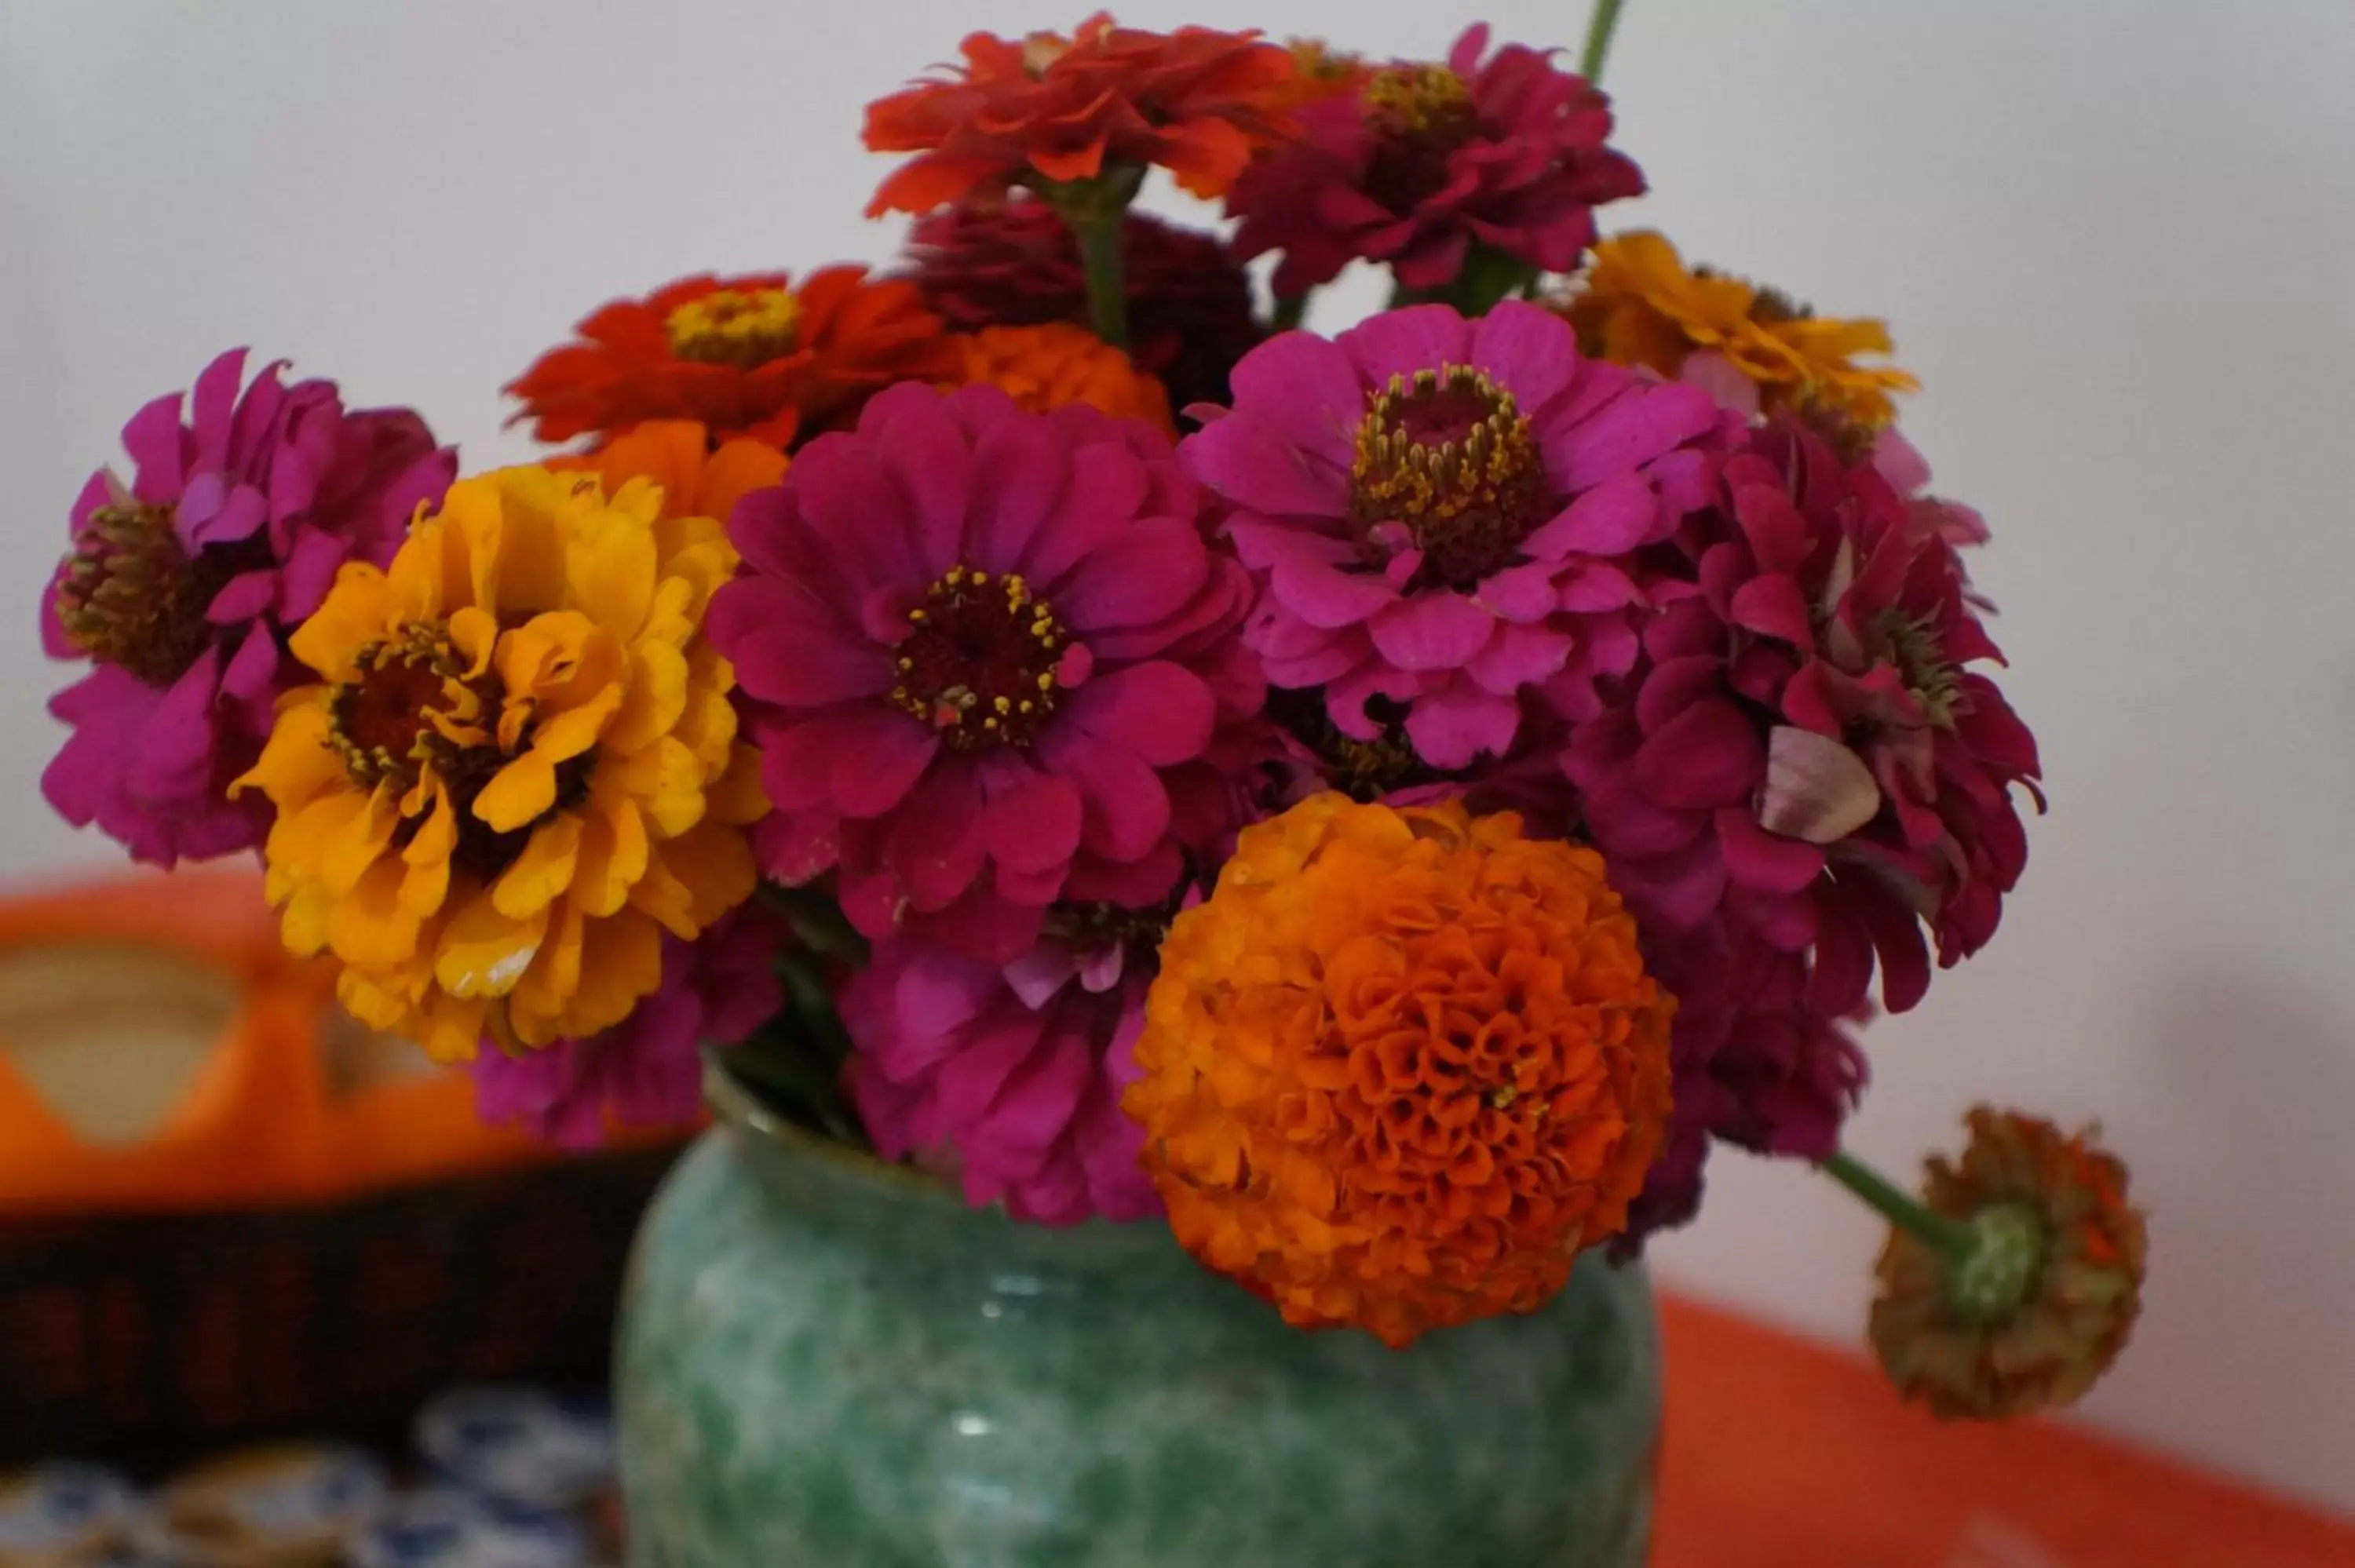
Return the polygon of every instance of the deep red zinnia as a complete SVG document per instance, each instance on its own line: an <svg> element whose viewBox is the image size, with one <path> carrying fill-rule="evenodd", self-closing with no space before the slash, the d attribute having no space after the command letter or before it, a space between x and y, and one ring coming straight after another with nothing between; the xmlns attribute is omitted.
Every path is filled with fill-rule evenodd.
<svg viewBox="0 0 2355 1568"><path fill-rule="evenodd" d="M1810 1004L1811 958L1767 943L1727 913L1697 930L1678 936L1646 932L1646 963L1679 1001L1672 1035L1673 1110L1664 1146L1630 1214L1623 1252L1635 1250L1652 1233L1684 1224L1698 1211L1708 1154L1719 1139L1769 1155L1820 1160L1838 1149L1839 1128L1865 1086L1866 1063L1848 1020L1826 1015Z"/></svg>
<svg viewBox="0 0 2355 1568"><path fill-rule="evenodd" d="M1580 728L1565 756L1565 769L1582 789L1588 826L1632 903L1670 931L1696 931L1728 908L1772 945L1792 951L1816 947L1810 1005L1829 1017L1860 1005L1878 962L1884 1004L1902 1012L1919 1001L1930 978L1925 924L1947 966L1976 951L1991 934L2026 859L2026 839L2010 791L2041 773L2033 739L1991 681L1968 665L2001 658L1972 608L1952 545L1913 525L1905 503L1870 463L1849 464L1805 426L1779 419L1759 429L1721 471L1720 504L1689 519L1678 540L1691 580L1655 590L1669 599L1645 632L1643 659L1607 713Z"/></svg>
<svg viewBox="0 0 2355 1568"><path fill-rule="evenodd" d="M1352 260L1385 262L1409 288L1437 289L1455 280L1476 243L1548 272L1571 272L1597 234L1592 209L1602 203L1642 194L1646 184L1635 164L1606 143L1614 123L1606 97L1582 78L1555 67L1548 52L1508 44L1486 59L1489 29L1480 24L1459 37L1444 65L1401 62L1368 73L1354 91L1325 97L1296 111L1300 135L1262 155L1236 182L1228 207L1242 220L1235 243L1243 257L1284 251L1273 282L1278 296L1294 297L1331 280Z"/></svg>

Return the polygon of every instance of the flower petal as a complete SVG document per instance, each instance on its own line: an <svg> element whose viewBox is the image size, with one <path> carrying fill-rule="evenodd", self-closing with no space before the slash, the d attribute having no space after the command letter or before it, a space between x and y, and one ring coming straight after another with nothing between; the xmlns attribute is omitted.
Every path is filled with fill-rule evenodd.
<svg viewBox="0 0 2355 1568"><path fill-rule="evenodd" d="M1635 782L1646 796L1668 807L1696 810L1746 803L1761 780L1764 761L1764 750L1749 718L1730 701L1708 699L1691 705L1646 736L1633 761Z"/></svg>
<svg viewBox="0 0 2355 1568"><path fill-rule="evenodd" d="M1376 650L1398 668L1411 672L1459 669L1485 648L1500 623L1472 599L1452 590L1437 589L1412 595L1373 618L1369 628Z"/></svg>
<svg viewBox="0 0 2355 1568"><path fill-rule="evenodd" d="M1149 519L1133 523L1096 549L1054 590L1053 604L1062 620L1082 635L1103 628L1145 625L1175 613L1207 580L1210 560L1191 521Z"/></svg>
<svg viewBox="0 0 2355 1568"><path fill-rule="evenodd" d="M1461 680L1442 692L1416 698L1404 726L1416 752L1433 767L1451 770L1469 767L1481 753L1500 757L1508 751L1518 726L1519 707L1511 698L1483 691Z"/></svg>
<svg viewBox="0 0 2355 1568"><path fill-rule="evenodd" d="M1761 827L1742 807L1722 807L1716 815L1717 831L1730 879L1744 886L1774 894L1795 894L1808 886L1822 872L1825 857L1821 848L1799 839L1777 835Z"/></svg>
<svg viewBox="0 0 2355 1568"><path fill-rule="evenodd" d="M1276 562L1268 582L1274 601L1313 627L1333 630L1364 621L1400 600L1399 593L1380 577L1339 571L1323 563L1297 556Z"/></svg>
<svg viewBox="0 0 2355 1568"><path fill-rule="evenodd" d="M1608 479L1580 494L1566 509L1530 535L1520 548L1535 560L1557 560L1572 552L1596 556L1619 556L1654 540L1659 530L1661 510L1652 487L1640 475L1622 474Z"/></svg>
<svg viewBox="0 0 2355 1568"><path fill-rule="evenodd" d="M1817 846L1831 844L1862 829L1879 814L1882 795L1869 766L1854 751L1838 740L1792 726L1778 726L1770 732L1764 789L1757 806L1757 821L1764 832Z"/></svg>
<svg viewBox="0 0 2355 1568"><path fill-rule="evenodd" d="M568 810L537 828L514 863L499 876L493 888L493 903L498 912L511 919L524 919L541 912L572 884L583 835L583 818Z"/></svg>
<svg viewBox="0 0 2355 1568"><path fill-rule="evenodd" d="M1071 722L1100 741L1124 747L1151 765L1169 767L1199 756L1209 743L1217 708L1213 694L1204 680L1178 664L1156 661L1102 674L1067 700L1065 712Z"/></svg>
<svg viewBox="0 0 2355 1568"><path fill-rule="evenodd" d="M1082 796L1077 787L1066 779L1040 773L1020 759L1008 757L983 769L986 795L981 831L992 858L1006 866L1025 873L1047 873L1066 864L1079 846L1082 817Z"/></svg>

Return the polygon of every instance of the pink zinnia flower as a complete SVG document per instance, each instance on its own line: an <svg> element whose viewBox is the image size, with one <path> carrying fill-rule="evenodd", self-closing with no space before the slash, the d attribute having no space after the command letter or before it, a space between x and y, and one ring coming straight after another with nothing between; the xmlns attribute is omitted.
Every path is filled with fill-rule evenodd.
<svg viewBox="0 0 2355 1568"><path fill-rule="evenodd" d="M561 1039L546 1047L511 1054L487 1039L472 1064L479 1116L488 1122L520 1121L537 1136L567 1148L592 1148L603 1141L610 1121L638 1127L677 1126L692 1121L702 1108L702 1045L735 1045L777 1013L783 1001L774 960L781 947L790 940L790 925L758 904L741 906L690 943L664 935L661 989L641 1001L623 1022L587 1039Z"/></svg>
<svg viewBox="0 0 2355 1568"><path fill-rule="evenodd" d="M1476 242L1542 271L1571 272L1597 235L1592 209L1601 203L1643 194L1645 179L1631 160L1605 144L1614 125L1607 98L1582 79L1554 67L1549 53L1508 44L1483 63L1489 30L1480 24L1462 35L1444 65L1401 63L1369 73L1357 90L1309 102L1297 111L1299 135L1261 155L1228 195L1229 209L1242 219L1235 243L1244 258L1283 249L1273 285L1279 297L1295 297L1334 278L1351 260L1387 262L1401 283L1415 289L1442 289L1458 278Z"/></svg>
<svg viewBox="0 0 2355 1568"><path fill-rule="evenodd" d="M1966 666L2000 656L1970 607L1953 546L1918 526L1901 497L1870 464L1848 465L1814 432L1781 419L1764 428L1723 467L1721 503L1682 531L1693 581L1645 630L1645 658L1610 710L1575 733L1563 766L1581 789L1589 831L1614 864L1614 881L1647 918L1674 932L1695 931L1731 908L1755 935L1789 952L1817 947L1810 1005L1828 1017L1860 1006L1877 961L1884 1002L1894 1012L1913 1007L1929 983L1925 921L1949 966L1985 943L2026 860L2026 840L2009 790L2039 776L2034 741L1989 679Z"/></svg>
<svg viewBox="0 0 2355 1568"><path fill-rule="evenodd" d="M43 644L52 658L91 661L93 672L52 699L49 711L74 730L42 778L50 804L77 827L95 823L141 860L165 866L255 846L268 829L268 803L257 792L230 802L226 786L257 761L281 694L305 675L285 652L285 634L316 608L346 560L388 563L418 505L437 501L454 474L454 453L437 449L424 423L410 410L345 410L334 383L314 379L282 387L274 362L240 392L246 351L233 350L216 358L196 381L186 424L179 393L151 401L123 427L123 443L135 468L128 486L106 470L92 475L70 512L71 547L42 596Z"/></svg>
<svg viewBox="0 0 2355 1568"><path fill-rule="evenodd" d="M1067 1225L1095 1217L1126 1222L1160 1213L1158 1196L1138 1164L1144 1130L1118 1107L1122 1092L1137 1075L1133 1056L1152 972L1148 951L1124 954L1121 944L1075 948L1052 937L1003 968L967 959L923 939L902 937L878 944L870 967L852 979L840 1000L844 1021L855 1042L849 1079L861 1118L880 1153L954 1171L975 1207L1002 1202L1015 1219Z"/></svg>
<svg viewBox="0 0 2355 1568"><path fill-rule="evenodd" d="M1331 341L1296 331L1247 355L1234 374L1235 407L1183 443L1184 465L1236 508L1228 534L1261 587L1246 637L1276 687L1322 688L1332 724L1353 742L1389 738L1383 715L1402 709L1404 736L1425 764L1452 770L1510 749L1531 698L1572 719L1598 711L1595 679L1627 672L1638 653L1634 615L1646 600L1635 555L1668 538L1686 512L1708 501L1716 452L1736 428L1704 392L1580 356L1569 324L1540 307L1509 302L1474 322L1440 304L1384 313Z"/></svg>
<svg viewBox="0 0 2355 1568"><path fill-rule="evenodd" d="M1059 898L1149 906L1178 882L1188 852L1209 853L1233 826L1239 798L1223 742L1237 726L1257 726L1264 685L1237 635L1251 591L1241 567L1209 547L1206 495L1178 470L1165 435L1078 407L1031 415L986 386L945 395L911 384L872 401L855 430L816 440L798 455L782 487L746 498L730 525L746 567L716 598L708 621L712 641L733 662L775 811L759 829L758 849L770 874L796 884L835 869L844 911L870 938L919 931L985 960L1007 961L1029 947L1049 905Z"/></svg>

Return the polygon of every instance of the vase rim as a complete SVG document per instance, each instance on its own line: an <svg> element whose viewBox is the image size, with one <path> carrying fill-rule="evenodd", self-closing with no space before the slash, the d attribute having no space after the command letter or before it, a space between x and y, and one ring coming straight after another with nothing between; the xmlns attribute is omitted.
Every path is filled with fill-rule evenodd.
<svg viewBox="0 0 2355 1568"><path fill-rule="evenodd" d="M1164 1219L1117 1222L1098 1216L1077 1224L1049 1224L1017 1219L999 1203L975 1205L957 1183L826 1138L773 1112L713 1053L707 1053L703 1092L717 1123L712 1135L736 1142L753 1173L768 1189L828 1223L851 1225L916 1224L946 1245L976 1249L996 1266L1047 1274L1132 1272L1147 1257L1186 1260Z"/></svg>
<svg viewBox="0 0 2355 1568"><path fill-rule="evenodd" d="M780 1116L766 1107L716 1053L706 1053L703 1084L704 1099L719 1125L737 1135L772 1145L824 1169L831 1176L872 1189L879 1194L905 1198L956 1209L968 1208L960 1193L944 1181L906 1165L819 1135Z"/></svg>

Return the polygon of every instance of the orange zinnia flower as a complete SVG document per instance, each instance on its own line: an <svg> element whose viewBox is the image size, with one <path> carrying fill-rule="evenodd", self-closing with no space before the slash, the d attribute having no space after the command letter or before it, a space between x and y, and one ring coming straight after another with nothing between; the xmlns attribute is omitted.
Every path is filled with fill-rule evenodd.
<svg viewBox="0 0 2355 1568"><path fill-rule="evenodd" d="M1205 197L1220 196L1256 150L1288 129L1284 114L1295 69L1292 54L1252 32L1231 33L1189 25L1168 34L1116 26L1105 13L1082 23L1071 37L1038 32L1018 42L976 31L962 43L965 65L946 79L921 80L868 106L864 140L872 151L918 153L879 188L868 213L922 212L966 196L1000 195L1010 186L1092 179L1111 166L1166 166L1184 189Z"/></svg>
<svg viewBox="0 0 2355 1568"><path fill-rule="evenodd" d="M1969 1143L1958 1160L1932 1157L1923 1200L1931 1212L1967 1228L1971 1245L1964 1256L1947 1256L1904 1230L1894 1228L1877 1265L1881 1289L1870 1316L1870 1336L1882 1365L1902 1394L1944 1418L2006 1419L2073 1404L2105 1373L2121 1351L2138 1315L2148 1248L2145 1215L2127 1202L2127 1170L2096 1141L2097 1128L2069 1134L2042 1118L1981 1106L1968 1113Z"/></svg>
<svg viewBox="0 0 2355 1568"><path fill-rule="evenodd" d="M814 270L794 288L786 273L682 278L643 299L614 301L578 323L579 340L550 350L506 389L525 405L516 418L532 420L535 438L555 444L586 433L602 441L647 419L691 419L704 424L715 438L743 435L784 449L803 434L849 419L867 396L898 380L939 380L953 374L956 359L912 282L868 280L862 268L845 265Z"/></svg>
<svg viewBox="0 0 2355 1568"><path fill-rule="evenodd" d="M1621 364L1646 366L1668 376L1705 379L1688 373L1688 361L1698 355L1716 356L1713 391L1739 394L1768 415L1785 408L1831 412L1871 429L1889 423L1896 412L1890 394L1918 389L1916 377L1891 366L1858 363L1866 356L1886 356L1893 347L1885 324L1878 320L1818 317L1770 289L1702 268L1688 268L1670 241L1654 231L1635 231L1605 238L1596 246L1592 263L1564 307L1586 354Z"/></svg>
<svg viewBox="0 0 2355 1568"><path fill-rule="evenodd" d="M1089 405L1114 417L1144 421L1174 435L1167 393L1157 378L1137 369L1124 351L1107 344L1086 329L1067 323L1046 324L989 328L958 340L964 355L964 382L996 385L1026 409L1039 413L1074 403Z"/></svg>
<svg viewBox="0 0 2355 1568"><path fill-rule="evenodd" d="M776 448L750 438L733 438L715 442L703 425L685 420L661 420L638 425L593 453L557 457L544 466L558 471L595 471L612 493L633 479L647 479L663 491L665 516L709 517L724 526L742 495L780 483L790 461Z"/></svg>
<svg viewBox="0 0 2355 1568"><path fill-rule="evenodd" d="M1460 803L1401 810L1326 793L1244 832L1210 901L1178 916L1165 943L1124 1108L1146 1128L1146 1160L1180 1241L1205 1262L1267 1296L1299 1326L1356 1324L1399 1347L1432 1328L1540 1306L1566 1282L1574 1253L1618 1233L1660 1143L1670 1101L1669 1029L1675 1003L1645 971L1633 923L1591 849L1523 838L1518 816L1470 817Z"/></svg>

